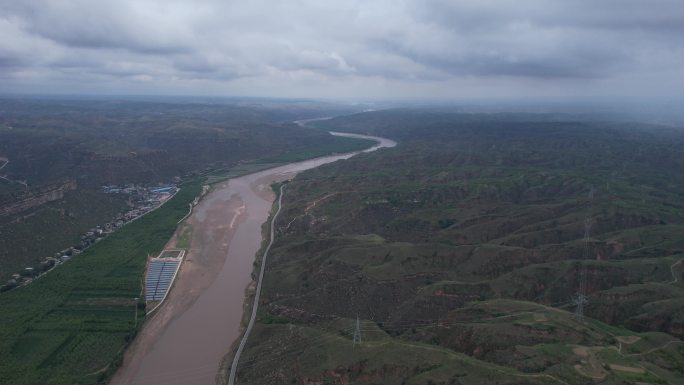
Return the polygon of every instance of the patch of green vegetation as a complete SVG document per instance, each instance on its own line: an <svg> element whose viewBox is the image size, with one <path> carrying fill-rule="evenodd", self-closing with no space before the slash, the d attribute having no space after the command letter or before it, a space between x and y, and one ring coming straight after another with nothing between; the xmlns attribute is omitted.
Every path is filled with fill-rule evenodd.
<svg viewBox="0 0 684 385"><path fill-rule="evenodd" d="M184 223L177 237L175 245L177 248L184 249L188 249L190 246L190 241L192 237L192 232L193 230L191 225Z"/></svg>
<svg viewBox="0 0 684 385"><path fill-rule="evenodd" d="M124 197L98 193L102 185L144 184L167 183L177 177L188 179L208 173L223 179L227 170L245 168L244 163L258 161L253 167L262 168L265 164L258 159L270 156L281 157L280 161L298 160L331 152L356 150L364 146L365 142L336 138L325 132L282 122L346 111L350 109L323 103L227 101L220 103L205 103L172 99L161 101L92 100L24 99L0 98L0 165L6 165L1 172L15 183L0 179L0 211L7 205L26 200L32 193L64 180L75 181L78 190L69 192L65 199L0 218L0 285L4 284L10 276L69 246L91 227L111 220L124 206Z"/></svg>
<svg viewBox="0 0 684 385"><path fill-rule="evenodd" d="M257 322L264 324L286 324L290 323L290 320L286 318L282 317L276 316L272 314L259 310L257 316Z"/></svg>
<svg viewBox="0 0 684 385"><path fill-rule="evenodd" d="M159 252L173 233L177 221L187 213L187 206L201 191L201 181L196 180L183 185L179 193L162 207L133 222L28 286L0 295L0 358L0 377L3 383L22 384L93 384L103 382L116 369L124 348L134 336L144 317L144 308L139 307L142 291L142 277L148 255Z"/></svg>
<svg viewBox="0 0 684 385"><path fill-rule="evenodd" d="M281 154L284 148L293 153L315 150L319 145L328 147L333 151L339 142L327 133L283 122L349 109L326 104L310 103L306 106L296 106L286 102L259 103L240 101L226 101L222 103L206 103L178 100L154 101L98 100L54 100L0 98L0 108L3 112L2 122L11 122L12 129L0 124L0 155L11 161L3 170L12 179L25 180L31 186L70 176L79 180L79 184L98 186L103 183L119 183L157 182L177 176L231 166L240 161L260 158L267 154ZM282 108L287 105L294 109Z"/></svg>
<svg viewBox="0 0 684 385"><path fill-rule="evenodd" d="M621 326L610 325L605 323L594 319L590 319L586 321L591 325L591 326L600 330L603 332L612 336L634 336L638 334Z"/></svg>
<svg viewBox="0 0 684 385"><path fill-rule="evenodd" d="M609 385L664 377L673 383L682 383L683 374L671 363L684 360L676 345L684 327L684 293L678 280L684 240L683 174L674 171L684 167L684 130L586 121L567 116L493 114L485 115L413 110L394 110L349 116L316 123L320 128L388 136L401 141L397 148L361 155L299 174L287 187L262 293L263 311L292 322L279 329L263 324L256 325L248 349L255 358L270 350L269 340L288 347L288 339L306 325L298 339L300 346L316 346L310 354L303 350L282 351L295 361L242 369L240 375L251 383L323 382L338 378L379 383L485 383L470 367L461 378L452 376L450 356L434 356L404 347L418 345L467 357L482 367L503 367L510 373L530 374L525 378L488 379L502 381L582 384L596 380ZM586 267L589 300L586 323L574 318L572 299ZM369 353L352 361L343 354L352 337L356 315L362 320L362 338ZM642 377L628 378L608 368L608 364L645 367ZM331 330L330 320L348 320L347 326ZM585 244L585 218L591 218L590 234ZM314 364L305 357L315 354L325 358ZM405 360L427 363L416 369Z"/></svg>
<svg viewBox="0 0 684 385"><path fill-rule="evenodd" d="M655 375L648 372L644 373L634 373L626 371L620 370L612 370L611 372L615 374L615 375L628 383L639 383L663 385L671 384L667 380L660 378Z"/></svg>
<svg viewBox="0 0 684 385"><path fill-rule="evenodd" d="M269 156L253 162L256 164L281 164L290 163L323 156L333 154L340 154L358 151L371 147L377 143L371 140L334 136L331 135L332 140L328 143L322 144L314 149L310 149L297 151L288 151L277 155Z"/></svg>
<svg viewBox="0 0 684 385"><path fill-rule="evenodd" d="M63 199L12 216L0 217L0 276L0 284L4 283L12 274L22 271L25 267L35 266L41 259L79 243L79 237L91 228L111 220L119 213L125 210L127 206L124 197L113 194L107 194L85 189L78 189L74 191L67 191Z"/></svg>
<svg viewBox="0 0 684 385"><path fill-rule="evenodd" d="M395 340L387 336L373 339L354 345L348 334L349 328L335 328L329 325L323 330L305 326L283 325L261 325L253 339L265 342L260 347L265 350L246 349L238 374L242 383L253 384L292 383L300 378L305 378L322 383L330 383L341 380L348 383L361 384L394 383L425 384L429 381L448 381L454 379L466 380L468 384L485 383L514 384L524 382L530 384L548 384L549 377L525 374L503 367L475 360L465 355L425 344ZM262 376L271 372L274 365L280 368L278 375ZM353 325L354 320L348 319L346 324Z"/></svg>

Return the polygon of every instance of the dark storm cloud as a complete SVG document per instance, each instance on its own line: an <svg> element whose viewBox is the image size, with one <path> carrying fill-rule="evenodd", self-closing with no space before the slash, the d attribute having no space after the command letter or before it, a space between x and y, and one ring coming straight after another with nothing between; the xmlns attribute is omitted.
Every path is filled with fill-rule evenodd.
<svg viewBox="0 0 684 385"><path fill-rule="evenodd" d="M163 22L154 8L147 9L135 7L137 2L111 1L20 1L5 7L5 11L18 19L23 30L30 33L66 46L82 48L104 49L111 48L125 49L140 53L166 54L190 50L189 40L180 26Z"/></svg>
<svg viewBox="0 0 684 385"><path fill-rule="evenodd" d="M412 36L411 30L385 42L385 48L430 67L439 68L456 75L506 75L538 78L598 77L605 76L639 58L640 51L665 50L679 45L679 31L684 32L684 4L676 1L663 1L649 2L624 0L586 1L582 0L570 1L471 2L438 0L426 0L411 7L416 21L424 25L431 25L446 35L442 42L434 47L424 44L435 38L426 34L417 38Z"/></svg>
<svg viewBox="0 0 684 385"><path fill-rule="evenodd" d="M674 29L684 30L684 8L679 0L604 0L600 1L584 0L561 1L557 0L527 0L514 2L478 1L423 0L412 8L418 19L439 23L450 28L471 31L480 31L513 22L525 22L553 28L588 28L608 30L638 29L647 31L668 33Z"/></svg>
<svg viewBox="0 0 684 385"><path fill-rule="evenodd" d="M504 42L494 50L491 43L486 49L474 48L465 53L461 52L435 52L406 46L400 41L393 40L377 44L376 48L391 52L432 69L449 75L464 76L472 75L485 76L514 76L549 79L554 78L596 78L601 76L609 69L612 64L625 58L623 54L614 49L610 53L600 46L577 46L569 44L545 48L541 50L522 49L518 46L514 48Z"/></svg>
<svg viewBox="0 0 684 385"><path fill-rule="evenodd" d="M679 0L570 0L471 1L443 0L352 0L338 1L294 0L283 2L256 0L247 2L219 1L146 0L98 1L77 0L0 2L0 73L17 88L27 81L36 84L80 84L86 78L96 89L98 84L140 84L153 89L181 89L187 92L228 89L235 93L257 89L263 93L366 95L366 90L354 90L360 85L377 88L380 95L407 92L444 94L441 89L507 91L529 88L541 93L561 88L589 92L605 87L639 90L659 84L671 92L677 92L684 53L679 40L684 32L684 4Z"/></svg>
<svg viewBox="0 0 684 385"><path fill-rule="evenodd" d="M18 57L11 57L13 56L5 57L1 55L0 56L0 72L2 68L11 69L15 69L27 64L27 63L20 58Z"/></svg>

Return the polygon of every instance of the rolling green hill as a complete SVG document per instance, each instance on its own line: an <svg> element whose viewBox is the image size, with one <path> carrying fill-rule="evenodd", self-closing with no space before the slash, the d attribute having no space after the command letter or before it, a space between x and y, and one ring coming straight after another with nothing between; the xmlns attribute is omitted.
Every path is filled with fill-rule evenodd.
<svg viewBox="0 0 684 385"><path fill-rule="evenodd" d="M110 99L94 100L24 98L20 99L0 99L0 166L9 161L0 171L0 214L0 286L26 267L35 266L44 258L73 245L85 231L94 226L104 224L126 209L126 197L107 195L99 191L104 184L134 184L151 185L170 182L175 177L189 178L216 170L232 169L238 164L253 162L287 162L331 153L357 150L367 147L366 141L334 137L325 132L304 128L286 121L348 111L347 107L302 101L234 100L205 101L193 100L138 101ZM2 209L18 202L32 199L37 193L65 181L72 181L76 186L75 191L67 191L63 198L7 215L2 215Z"/></svg>
<svg viewBox="0 0 684 385"><path fill-rule="evenodd" d="M105 183L135 183L179 176L214 165L228 165L241 161L314 150L316 146L329 144L334 141L327 133L308 129L284 122L339 111L341 107L322 105L289 106L286 102L269 104L228 102L210 104L195 102L164 102L116 100L86 101L76 100L0 99L0 155L11 161L1 172L11 179L26 181L30 186L70 177L75 178L80 185L100 186ZM0 180L0 194L5 183Z"/></svg>
<svg viewBox="0 0 684 385"><path fill-rule="evenodd" d="M241 383L414 384L544 383L581 384L684 383L684 321L682 276L684 253L684 131L665 127L583 120L569 116L493 114L474 115L429 111L393 110L354 115L317 123L322 128L384 135L400 141L399 147L360 156L303 173L287 186L265 280L260 320L238 373ZM586 267L588 303L586 323L574 319L572 298ZM357 315L361 321L362 342L354 347L352 340ZM585 243L585 223L590 225Z"/></svg>

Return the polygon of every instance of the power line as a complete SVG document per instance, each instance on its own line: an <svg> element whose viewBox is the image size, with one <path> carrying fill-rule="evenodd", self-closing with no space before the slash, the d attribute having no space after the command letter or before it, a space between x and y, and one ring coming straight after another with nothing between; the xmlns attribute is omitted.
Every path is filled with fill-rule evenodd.
<svg viewBox="0 0 684 385"><path fill-rule="evenodd" d="M251 357L246 360L240 360L239 368L251 367L255 364L278 359L284 355L299 354L296 350L303 348L310 348L314 346L321 346L344 335L351 336L353 341L357 326L355 321L348 327L336 328L333 324L331 328L318 329L319 332L328 333L311 338L302 339L294 342L287 341L258 344L262 351L259 356ZM472 322L483 322L492 321L504 318L515 317L531 314L545 313L550 311L557 310L556 306L563 306L569 304L569 302L557 302L540 309L538 309L500 316L495 316L483 318L478 318L469 322L438 318L411 321L387 322L382 325L373 326L362 324L359 319L358 331L362 333L387 333L387 330L404 330L416 328L417 329L429 327L451 326L461 324L468 324ZM277 353L278 348L282 348L290 352L285 353ZM267 357L276 357L271 359Z"/></svg>

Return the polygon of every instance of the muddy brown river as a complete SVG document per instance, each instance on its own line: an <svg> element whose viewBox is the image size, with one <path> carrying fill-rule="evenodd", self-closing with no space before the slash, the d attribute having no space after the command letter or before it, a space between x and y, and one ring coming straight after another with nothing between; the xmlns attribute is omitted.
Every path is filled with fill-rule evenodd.
<svg viewBox="0 0 684 385"><path fill-rule="evenodd" d="M298 173L324 164L352 157L360 152L318 158L277 167L232 179L215 186L198 204L185 222L192 227L190 247L172 288L165 302L147 322L125 354L123 366L118 370L111 383L116 384L212 385L221 382L220 365L232 344L240 337L246 288L252 283L251 276L255 255L262 243L261 226L268 218L275 196L270 187L271 183L290 179ZM331 133L335 135L377 140L377 144L363 152L396 146L396 142L384 138L342 133ZM169 243L169 248L175 244L175 236Z"/></svg>

